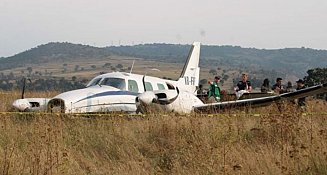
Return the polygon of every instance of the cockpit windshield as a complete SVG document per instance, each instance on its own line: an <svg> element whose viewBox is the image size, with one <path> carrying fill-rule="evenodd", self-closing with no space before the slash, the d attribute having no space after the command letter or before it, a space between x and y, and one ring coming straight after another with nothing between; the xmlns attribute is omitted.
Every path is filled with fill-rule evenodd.
<svg viewBox="0 0 327 175"><path fill-rule="evenodd" d="M87 84L86 88L87 87L94 86L98 84L99 84L99 83L102 78L96 78L92 80Z"/></svg>
<svg viewBox="0 0 327 175"><path fill-rule="evenodd" d="M126 84L124 79L118 78L105 78L100 82L100 86L101 85L111 86L117 88L121 90L126 90Z"/></svg>

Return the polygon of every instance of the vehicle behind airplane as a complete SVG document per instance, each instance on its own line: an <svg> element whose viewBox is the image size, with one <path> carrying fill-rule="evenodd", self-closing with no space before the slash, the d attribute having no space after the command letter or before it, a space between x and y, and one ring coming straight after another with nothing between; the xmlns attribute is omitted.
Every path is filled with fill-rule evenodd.
<svg viewBox="0 0 327 175"><path fill-rule="evenodd" d="M154 77L122 72L115 72L104 74L97 76L90 81L86 87L86 88L65 92L50 99L46 98L27 98L15 100L13 106L20 111L42 111L66 113L80 113L103 112L119 111L130 112L135 112L136 110L135 100L138 95L146 91L161 90L173 90L178 89L195 94L197 86L199 82L199 76L200 70L199 66L200 48L200 43L194 42L192 46L185 64L180 77L177 81L163 79Z"/></svg>

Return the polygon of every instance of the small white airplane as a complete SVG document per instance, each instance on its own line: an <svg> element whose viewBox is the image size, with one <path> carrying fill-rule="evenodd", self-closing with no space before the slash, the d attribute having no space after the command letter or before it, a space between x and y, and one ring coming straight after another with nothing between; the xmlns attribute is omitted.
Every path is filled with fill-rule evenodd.
<svg viewBox="0 0 327 175"><path fill-rule="evenodd" d="M164 90L148 91L141 94L136 98L136 102L138 111L145 113L152 112L154 108L154 110L161 110L165 112L190 113L194 112L216 113L223 109L227 109L241 107L248 107L246 108L266 106L276 102L288 100L292 100L313 95L322 93L327 92L327 83L324 84L318 85L293 92L285 93L278 95L256 98L229 101L213 103L205 104L198 98L192 93L186 91L174 90Z"/></svg>
<svg viewBox="0 0 327 175"><path fill-rule="evenodd" d="M177 81L169 80L148 76L122 72L114 72L100 75L92 79L85 88L66 92L58 95L53 98L24 98L16 100L13 103L14 108L20 111L42 111L66 113L81 113L104 112L117 111L132 112L136 112L136 97L141 93L156 90L174 90L178 89L186 93L195 94L196 92L196 87L199 83L199 76L200 70L199 66L200 48L200 42L194 42L192 46L180 77Z"/></svg>

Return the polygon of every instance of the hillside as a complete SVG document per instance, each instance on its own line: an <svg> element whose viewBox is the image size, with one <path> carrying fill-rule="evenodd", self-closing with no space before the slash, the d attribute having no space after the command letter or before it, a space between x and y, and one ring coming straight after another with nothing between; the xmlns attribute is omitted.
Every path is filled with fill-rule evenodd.
<svg viewBox="0 0 327 175"><path fill-rule="evenodd" d="M39 64L51 62L57 62L68 61L73 62L82 59L103 59L113 55L126 56L173 63L182 63L184 62L190 47L189 45L165 44L147 44L131 46L114 46L101 48L78 44L64 43L48 43L15 55L10 57L0 59L0 70L10 69L24 66L27 64ZM272 50L249 48L243 48L235 46L213 46L203 45L201 52L201 67L213 68L222 67L227 67L247 70L252 69L272 70L301 77L305 75L306 70L316 67L327 67L327 50L317 50L306 48L291 48Z"/></svg>
<svg viewBox="0 0 327 175"><path fill-rule="evenodd" d="M221 66L234 67L246 69L259 69L280 71L286 74L293 74L297 76L303 76L306 70L316 67L327 67L327 50L317 50L306 48L291 48L272 50L249 48L243 48L235 46L213 46L203 45L201 49L201 66ZM105 48L114 54L133 56L159 60L168 60L172 62L176 62L183 61L189 48L188 45L157 44L156 44L147 44L143 45L114 47Z"/></svg>
<svg viewBox="0 0 327 175"><path fill-rule="evenodd" d="M85 45L78 44L64 43L50 43L41 45L26 51L20 53L10 57L0 59L0 70L9 69L25 66L27 64L36 64L52 62L71 61L75 61L79 59L91 58L95 59L104 57L110 55L106 49L99 48Z"/></svg>

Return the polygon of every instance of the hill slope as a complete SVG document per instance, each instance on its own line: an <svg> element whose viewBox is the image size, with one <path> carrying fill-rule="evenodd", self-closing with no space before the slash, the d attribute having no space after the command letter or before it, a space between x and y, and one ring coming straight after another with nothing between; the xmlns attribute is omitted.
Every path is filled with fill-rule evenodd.
<svg viewBox="0 0 327 175"><path fill-rule="evenodd" d="M0 59L0 70L9 69L25 66L27 64L37 64L51 62L59 62L63 60L68 60L74 61L83 58L102 58L111 54L105 49L85 45L68 43L49 43L47 44L41 45L26 51L20 53L10 57Z"/></svg>
<svg viewBox="0 0 327 175"><path fill-rule="evenodd" d="M275 70L286 74L290 74L301 77L305 74L306 70L316 67L327 67L327 50L317 50L305 48L291 48L271 50L248 48L244 48L233 46L211 46L203 45L201 51L201 66L216 68L220 66L226 66L234 68L253 69ZM86 59L102 59L112 55L117 55L141 58L174 63L177 62L184 62L190 47L189 45L163 44L149 44L130 46L109 47L101 48L78 44L64 43L48 43L10 57L0 59L0 70L10 69L23 66L27 64L37 64L49 62L58 62L62 60L75 62L73 60Z"/></svg>

